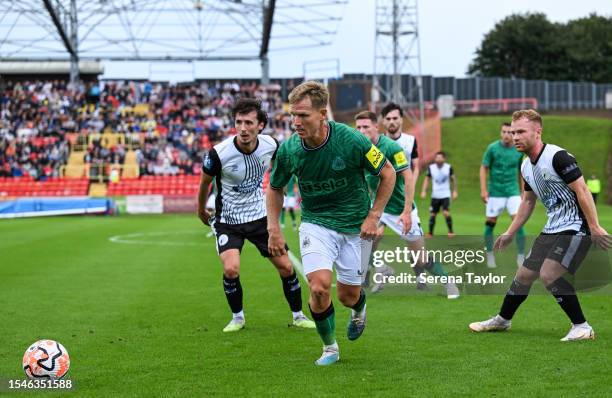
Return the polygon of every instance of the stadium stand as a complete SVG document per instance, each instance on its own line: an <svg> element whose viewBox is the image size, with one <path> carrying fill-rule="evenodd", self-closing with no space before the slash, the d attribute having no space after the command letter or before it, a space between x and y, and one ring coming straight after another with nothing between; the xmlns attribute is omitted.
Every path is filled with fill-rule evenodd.
<svg viewBox="0 0 612 398"><path fill-rule="evenodd" d="M144 176L138 179L122 179L117 183L110 183L108 187L107 195L112 196L135 195L152 195L156 194L167 195L197 195L199 187L200 178L196 175L182 175L176 176L156 175L154 176Z"/></svg>
<svg viewBox="0 0 612 398"><path fill-rule="evenodd" d="M202 156L217 142L235 133L231 124L230 109L238 96L261 98L264 106L270 116L270 122L265 132L274 135L280 140L284 139L289 127L289 119L283 107L278 85L260 86L253 83L233 83L229 82L214 84L204 82L175 86L149 82L111 81L80 83L74 87L60 80L47 81L9 81L0 83L0 177L4 178L2 192L7 196L17 193L26 196L50 194L87 194L87 179L104 184L112 178L123 180L120 184L110 183L108 195L118 192L159 192L158 181L167 183L169 192L193 192L190 188L178 187L184 179L143 179L141 184L136 178L143 176L199 175ZM73 178L79 181L78 189L68 181ZM97 186L96 192L104 191Z"/></svg>
<svg viewBox="0 0 612 398"><path fill-rule="evenodd" d="M73 179L51 177L44 181L35 181L32 177L27 176L23 177L16 177L10 178L4 177L0 177L0 198L27 197L46 197L69 196L83 196L88 194L89 182L87 178Z"/></svg>

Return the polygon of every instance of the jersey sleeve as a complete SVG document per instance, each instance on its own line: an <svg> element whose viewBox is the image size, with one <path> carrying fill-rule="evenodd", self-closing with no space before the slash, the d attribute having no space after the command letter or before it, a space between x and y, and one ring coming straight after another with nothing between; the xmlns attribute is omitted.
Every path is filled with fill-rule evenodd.
<svg viewBox="0 0 612 398"><path fill-rule="evenodd" d="M285 142L280 146L275 153L275 158L271 174L270 175L270 187L279 190L286 186L291 178L292 175L291 170L290 158L288 154L287 147L287 143Z"/></svg>
<svg viewBox="0 0 612 398"><path fill-rule="evenodd" d="M430 164L427 168L426 176L431 178L432 174L431 176L431 168L430 170L431 165Z"/></svg>
<svg viewBox="0 0 612 398"><path fill-rule="evenodd" d="M360 147L363 159L364 168L370 173L374 175L379 175L387 160L381 150L371 143L367 138L363 137L365 139L360 141Z"/></svg>
<svg viewBox="0 0 612 398"><path fill-rule="evenodd" d="M406 157L403 149L398 145L393 145L391 148L391 155L390 160L396 172L402 171L410 167L410 165Z"/></svg>
<svg viewBox="0 0 612 398"><path fill-rule="evenodd" d="M454 171L452 166L450 166L449 169L449 175L452 176L454 175Z"/></svg>
<svg viewBox="0 0 612 398"><path fill-rule="evenodd" d="M411 159L418 159L418 154L417 141L415 137L413 148L412 147Z"/></svg>
<svg viewBox="0 0 612 398"><path fill-rule="evenodd" d="M486 150L483 156L482 165L487 168L490 168L492 161L492 153L490 145Z"/></svg>
<svg viewBox="0 0 612 398"><path fill-rule="evenodd" d="M565 150L563 150L556 153L553 157L552 164L555 171L566 184L569 184L575 181L583 175L579 167L575 158Z"/></svg>
<svg viewBox="0 0 612 398"><path fill-rule="evenodd" d="M219 175L221 171L221 162L219 156L214 148L208 152L204 157L202 168L203 172L213 177Z"/></svg>
<svg viewBox="0 0 612 398"><path fill-rule="evenodd" d="M273 137L272 138L274 141L276 145L276 148L272 156L272 160L276 159L276 155L279 147L279 143L277 139Z"/></svg>
<svg viewBox="0 0 612 398"><path fill-rule="evenodd" d="M523 178L524 186L524 190L527 191L533 191L532 187L530 186L524 178L525 177L520 177Z"/></svg>

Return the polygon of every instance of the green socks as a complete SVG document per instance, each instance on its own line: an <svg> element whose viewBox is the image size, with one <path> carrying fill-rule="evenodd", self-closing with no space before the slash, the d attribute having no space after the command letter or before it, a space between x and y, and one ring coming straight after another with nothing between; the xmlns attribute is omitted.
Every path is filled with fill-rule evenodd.
<svg viewBox="0 0 612 398"><path fill-rule="evenodd" d="M493 232L495 225L495 223L486 222L485 225L485 229L484 233L486 249L489 252L493 251L494 237Z"/></svg>
<svg viewBox="0 0 612 398"><path fill-rule="evenodd" d="M430 259L429 263L425 266L426 270L433 275L438 276L448 276L447 272L444 270L441 264Z"/></svg>
<svg viewBox="0 0 612 398"><path fill-rule="evenodd" d="M314 313L310 307L311 314L316 326L317 331L325 345L331 345L336 342L335 331L335 313L333 305L333 301L328 308L321 313Z"/></svg>

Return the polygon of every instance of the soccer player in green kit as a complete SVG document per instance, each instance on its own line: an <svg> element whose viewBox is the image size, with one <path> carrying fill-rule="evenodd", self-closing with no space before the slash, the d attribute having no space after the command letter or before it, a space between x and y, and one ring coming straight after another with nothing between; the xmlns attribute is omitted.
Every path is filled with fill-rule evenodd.
<svg viewBox="0 0 612 398"><path fill-rule="evenodd" d="M485 151L480 169L480 177L481 197L486 205L486 218L484 235L487 253L487 264L489 268L495 268L496 264L493 249L493 231L497 221L497 217L506 209L513 220L517 213L521 200L519 184L520 176L519 172L522 161L522 154L518 152L514 145L511 130L510 123L504 122L501 127L501 139L491 143ZM525 235L522 226L515 235L518 249L517 264L520 268L524 261Z"/></svg>
<svg viewBox="0 0 612 398"><path fill-rule="evenodd" d="M266 200L268 211L269 250L275 255L285 252L285 240L280 228L279 215L283 202L282 189L293 175L297 176L302 204L302 220L299 230L301 256L310 291L309 305L319 334L324 344L323 352L315 365L329 365L339 361L339 350L335 335L335 314L330 294L334 263L337 276L337 296L343 305L352 309L347 331L348 340L355 340L363 333L366 320L366 298L361 286L367 265L367 259L362 260L362 245L369 252L372 240L377 236L378 223L393 189L395 181L395 171L382 153L363 135L346 125L327 120L327 109L329 94L326 87L318 82L308 81L294 88L289 96L290 112L296 133L283 143L276 153ZM381 179L375 200L372 206L364 176L364 169L373 174L379 174Z"/></svg>
<svg viewBox="0 0 612 398"><path fill-rule="evenodd" d="M389 227L403 239L413 251L425 252L425 243L418 215L414 210L414 186L412 182L413 174L403 148L394 140L380 133L378 129L377 116L373 112L365 111L355 115L356 128L366 136L385 156L392 164L397 174L394 190L381 218L379 236L383 235L385 225ZM424 261L420 259L417 265L433 275L448 276L440 264L428 259ZM377 175L366 174L366 180L371 192L376 192L380 179ZM448 299L455 299L459 297L459 290L454 283L447 283L446 286ZM387 266L380 270L376 270L384 275L393 274L393 270ZM372 289L373 293L380 291L385 283L376 283Z"/></svg>

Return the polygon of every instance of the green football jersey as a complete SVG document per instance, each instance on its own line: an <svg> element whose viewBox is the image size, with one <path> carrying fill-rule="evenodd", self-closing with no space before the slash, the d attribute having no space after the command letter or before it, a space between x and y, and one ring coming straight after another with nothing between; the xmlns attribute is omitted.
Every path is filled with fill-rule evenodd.
<svg viewBox="0 0 612 398"><path fill-rule="evenodd" d="M294 197L295 195L295 176L292 175L286 187L286 196L289 197Z"/></svg>
<svg viewBox="0 0 612 398"><path fill-rule="evenodd" d="M410 167L403 148L394 140L384 135L380 135L376 146L392 164L397 174L398 173ZM387 205L383 212L395 215L400 215L404 209L405 201L405 187L404 178L398 174L396 178L394 189ZM373 200L377 190L380 180L379 176L368 173L365 175Z"/></svg>
<svg viewBox="0 0 612 398"><path fill-rule="evenodd" d="M518 175L522 161L522 154L516 150L514 146L507 147L502 144L501 139L489 145L484 154L482 164L489 169L488 192L490 197L507 197L520 195L520 190L518 182Z"/></svg>
<svg viewBox="0 0 612 398"><path fill-rule="evenodd" d="M379 174L386 161L384 154L359 132L344 124L328 121L329 133L324 143L316 148L308 148L296 133L294 134L281 145L276 154L270 180L271 188L278 189L285 187L292 175L297 176L299 192L302 199L302 221L320 225L338 232L350 234L358 234L370 208L369 194L364 175L364 169L373 174Z"/></svg>

